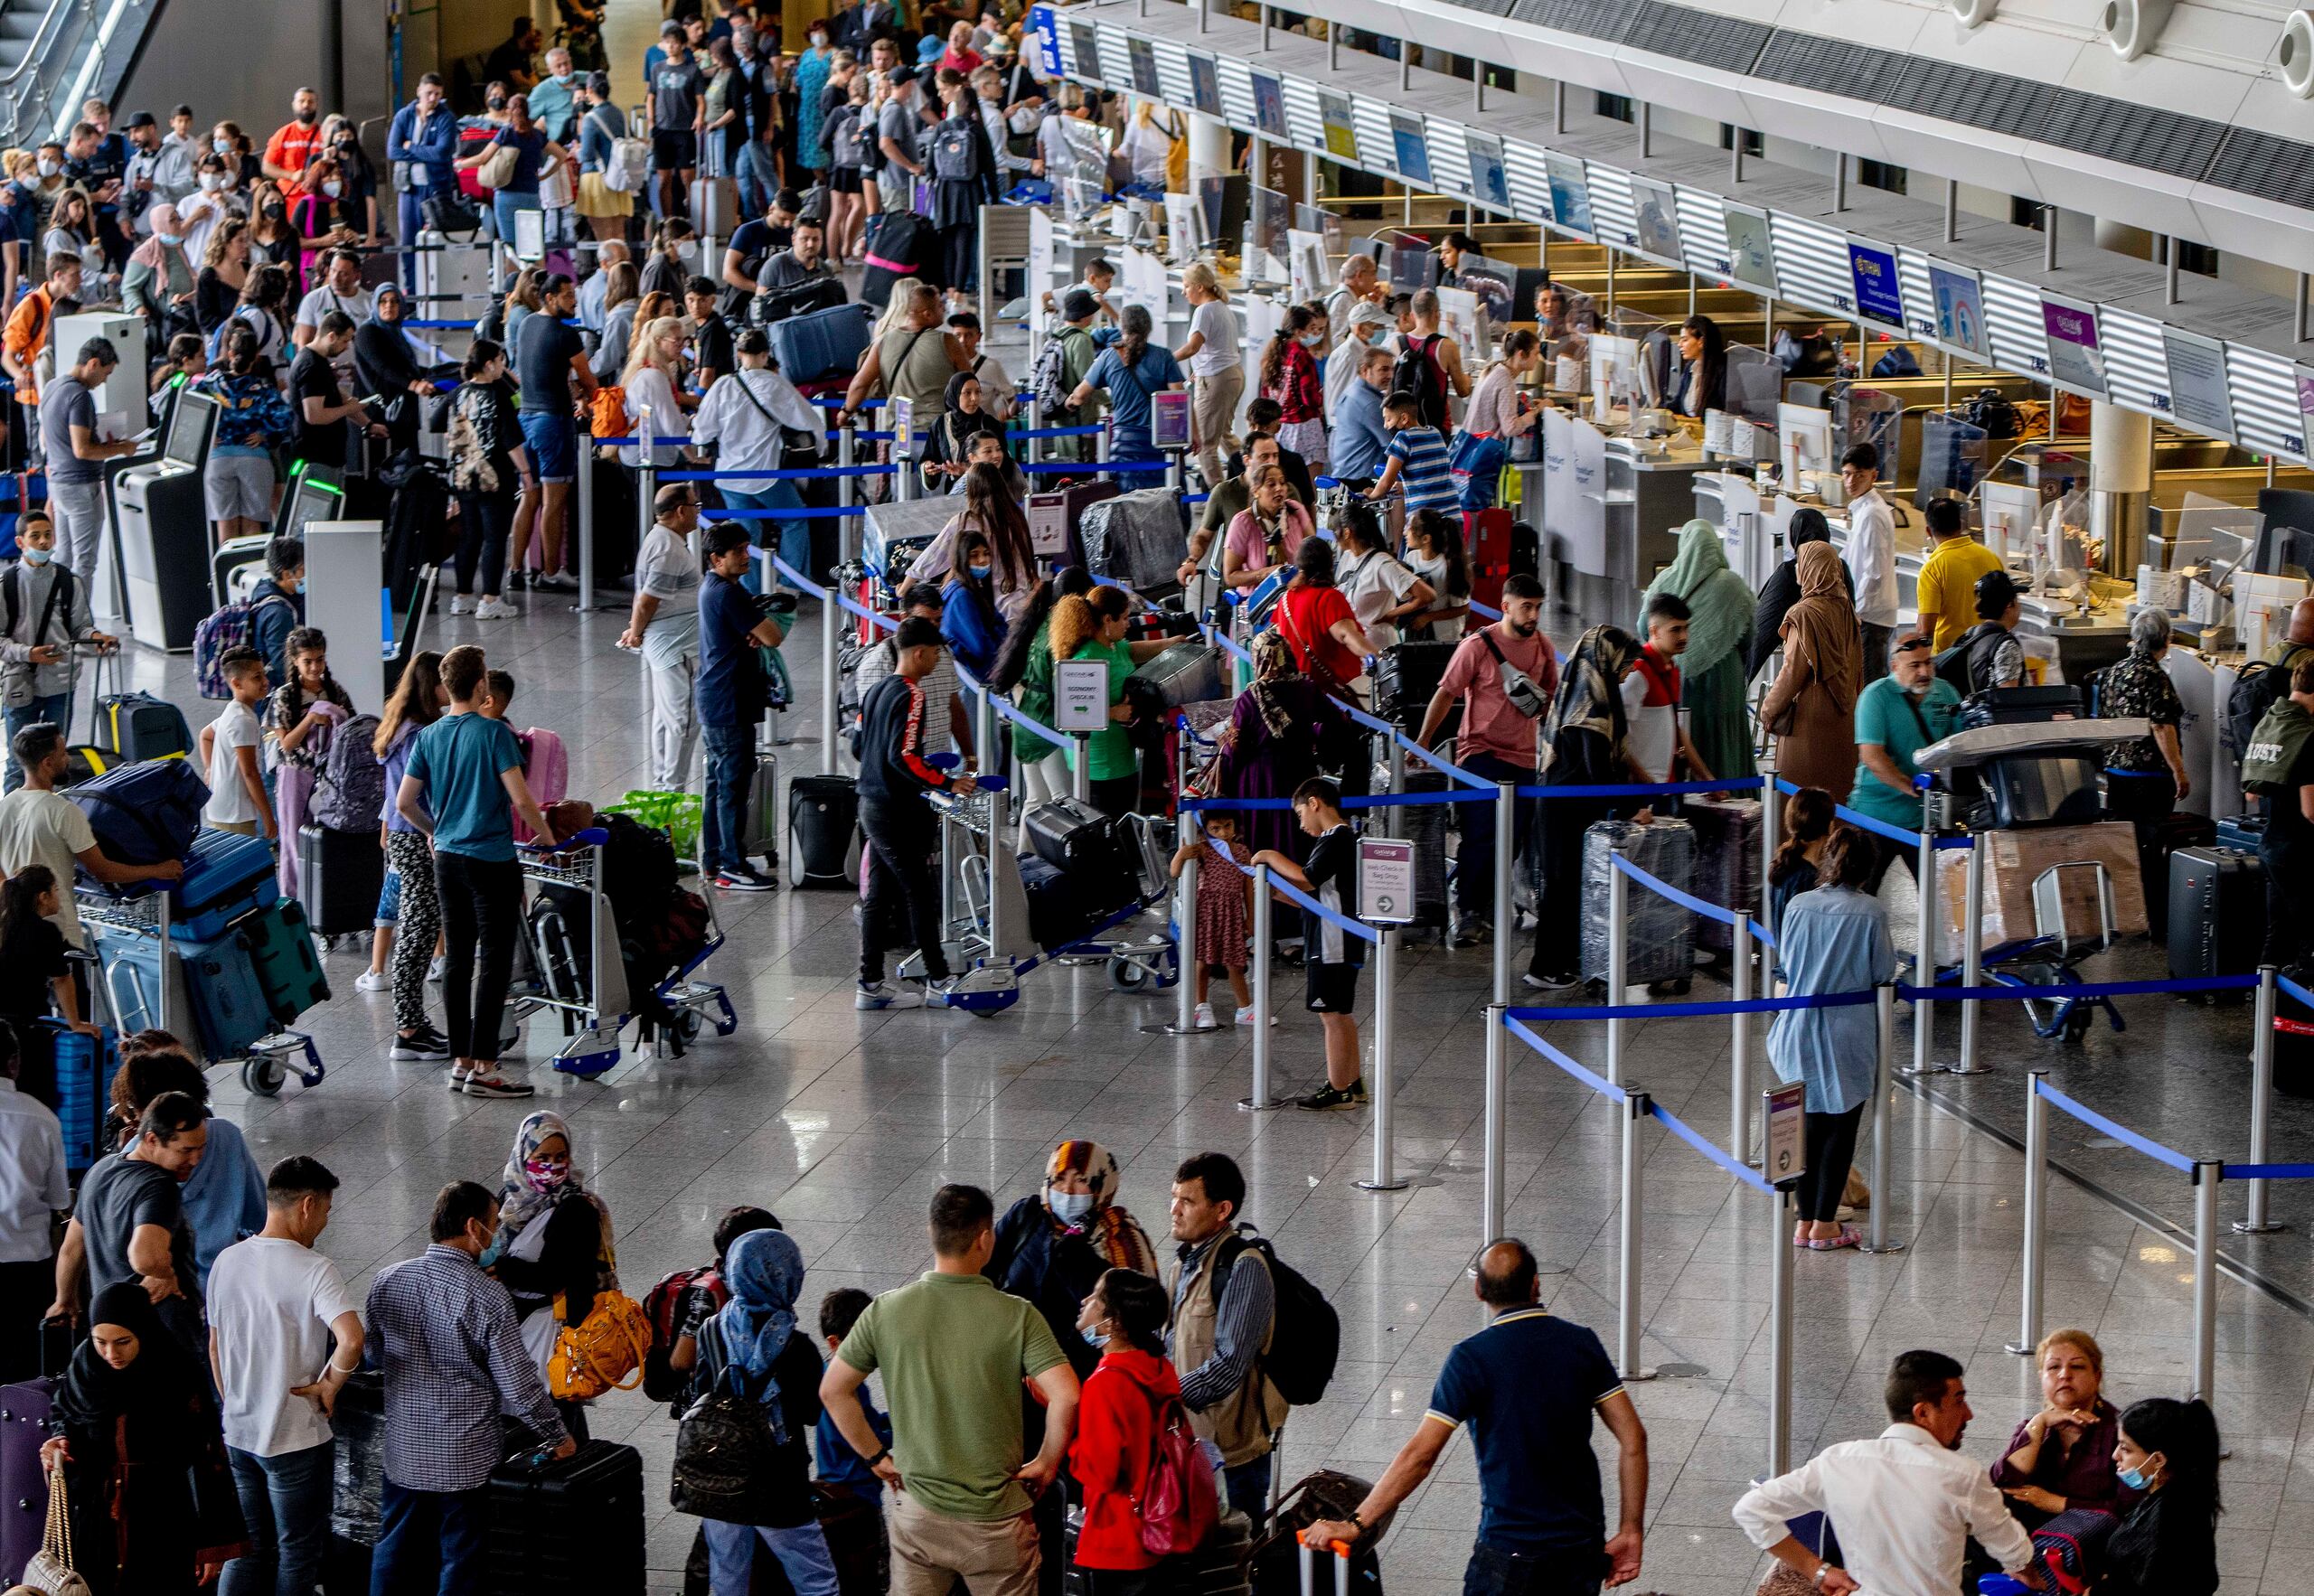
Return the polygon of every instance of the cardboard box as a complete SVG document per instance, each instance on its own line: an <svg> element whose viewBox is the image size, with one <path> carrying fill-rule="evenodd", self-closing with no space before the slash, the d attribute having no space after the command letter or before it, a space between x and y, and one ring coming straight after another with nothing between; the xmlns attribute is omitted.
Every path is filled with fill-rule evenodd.
<svg viewBox="0 0 2314 1596"><path fill-rule="evenodd" d="M1980 834L1977 844L1985 850L1984 901L1980 952L2037 935L2033 894L2035 879L2054 865L2086 861L2102 863L2112 881L2115 935L2143 934L2148 924L2132 824L2123 821L2084 825L1999 831ZM1950 965L1961 962L1965 907L1967 854L1952 849L1938 853L1939 963ZM2059 878L2065 929L2076 944L2093 945L2100 931L2098 899L2093 873L2074 870ZM1893 867L1882 885L1882 897L1889 910L1892 937L1900 951L1910 952L1916 936L1918 901L1911 881L1900 867Z"/></svg>

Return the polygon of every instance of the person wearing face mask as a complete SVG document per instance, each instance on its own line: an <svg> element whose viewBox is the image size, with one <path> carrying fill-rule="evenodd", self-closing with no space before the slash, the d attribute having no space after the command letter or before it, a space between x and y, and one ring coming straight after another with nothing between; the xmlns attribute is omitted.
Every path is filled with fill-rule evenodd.
<svg viewBox="0 0 2314 1596"><path fill-rule="evenodd" d="M811 24L806 49L797 56L793 76L797 102L795 162L816 178L829 166L829 154L821 135L828 108L823 102L836 57L826 23L815 21Z"/></svg>
<svg viewBox="0 0 2314 1596"><path fill-rule="evenodd" d="M26 511L18 527L19 566L0 576L0 591L5 591L5 631L0 631L0 700L5 700L5 731L9 738L33 723L70 724L74 667L71 652L73 643L86 642L109 651L117 640L95 628L89 595L90 587L53 559L55 529L45 510ZM11 757L3 781L11 793L23 784L23 770Z"/></svg>
<svg viewBox="0 0 2314 1596"><path fill-rule="evenodd" d="M2219 1575L2215 1549L2215 1524L2223 1508L2218 1478L2223 1452L2215 1418L2206 1403L2157 1397L2139 1401L2121 1413L2112 1461L2123 1490L2143 1495L2114 1528L2095 1562L2100 1572L2091 1589L2098 1596L2206 1596L2218 1589Z"/></svg>
<svg viewBox="0 0 2314 1596"><path fill-rule="evenodd" d="M228 187L235 174L221 158L204 149L196 161L195 192L177 203L179 220L184 237L184 249L189 259L205 262L210 242L224 222L245 211L245 200Z"/></svg>
<svg viewBox="0 0 2314 1596"><path fill-rule="evenodd" d="M544 61L545 74L530 92L531 112L552 141L567 145L577 120L576 100L584 80L574 69L569 50L558 46L547 51Z"/></svg>
<svg viewBox="0 0 2314 1596"><path fill-rule="evenodd" d="M1280 327L1264 348L1259 369L1259 394L1280 404L1278 435L1281 446L1301 454L1313 471L1324 472L1329 453L1323 392L1314 351L1322 345L1325 318L1322 311L1306 305L1290 306Z"/></svg>
<svg viewBox="0 0 2314 1596"><path fill-rule="evenodd" d="M323 318L334 311L345 315L358 329L368 323L376 312L373 293L361 283L361 256L352 248L334 248L322 256L322 280L301 299L290 331L294 345L301 350L310 344ZM366 393L385 393L393 390L366 387L360 390ZM339 361L342 370L351 370L352 355Z"/></svg>
<svg viewBox="0 0 2314 1596"><path fill-rule="evenodd" d="M1169 1307L1163 1287L1152 1278L1119 1268L1106 1272L1085 1299L1076 1327L1080 1339L1099 1353L1099 1363L1083 1380L1077 1431L1069 1451L1069 1470L1083 1490L1083 1516L1073 1559L1088 1596L1136 1596L1162 1586L1163 1557L1146 1549L1139 1503L1153 1470L1157 1429L1166 1404L1181 1399L1180 1376L1164 1353L1163 1338ZM1212 1507L1209 1479L1190 1482L1206 1494Z"/></svg>
<svg viewBox="0 0 2314 1596"><path fill-rule="evenodd" d="M276 183L285 201L294 197L305 169L324 147L318 92L308 87L299 87L291 97L291 118L274 132L267 141L262 157L261 174Z"/></svg>
<svg viewBox="0 0 2314 1596"><path fill-rule="evenodd" d="M1078 1332L1083 1303L1111 1270L1157 1280L1158 1260L1144 1228L1116 1199L1120 1180L1115 1157L1097 1142L1074 1138L1061 1141L1050 1156L1039 1191L1017 1200L998 1221L993 1251L983 1272L1002 1290L1035 1304L1081 1379L1100 1361L1100 1351Z"/></svg>
<svg viewBox="0 0 2314 1596"><path fill-rule="evenodd" d="M1364 352L1373 347L1389 351L1394 342L1388 314L1379 306L1362 298L1354 300L1346 306L1334 340L1324 366L1323 392L1326 414L1333 427L1340 427L1342 405L1359 374Z"/></svg>
<svg viewBox="0 0 2314 1596"><path fill-rule="evenodd" d="M125 310L143 316L162 342L179 331L192 331L196 324L193 307L196 276L183 247L184 240L175 205L165 200L148 207L155 230L133 251L123 282L122 300Z"/></svg>
<svg viewBox="0 0 2314 1596"><path fill-rule="evenodd" d="M156 203L180 202L197 191L190 146L166 144L153 113L141 111L130 116L127 132L131 147L124 173L124 211L134 218L137 233L149 237L155 229L152 210Z"/></svg>
<svg viewBox="0 0 2314 1596"><path fill-rule="evenodd" d="M642 294L662 293L679 305L696 269L700 249L692 225L679 216L671 216L660 224L641 273L639 287Z"/></svg>
<svg viewBox="0 0 2314 1596"><path fill-rule="evenodd" d="M523 1342L543 1380L560 1320L577 1326L590 1312L597 1292L617 1290L611 1216L602 1198L588 1189L575 1160L569 1129L559 1114L537 1110L522 1120L500 1177L500 1221L495 1242L481 1262L509 1290ZM570 1434L582 1441L588 1435L583 1404L558 1399L555 1405Z"/></svg>

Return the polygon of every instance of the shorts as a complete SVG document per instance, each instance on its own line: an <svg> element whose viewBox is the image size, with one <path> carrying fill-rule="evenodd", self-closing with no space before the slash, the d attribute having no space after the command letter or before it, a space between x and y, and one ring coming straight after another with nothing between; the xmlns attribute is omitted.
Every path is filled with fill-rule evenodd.
<svg viewBox="0 0 2314 1596"><path fill-rule="evenodd" d="M575 480L577 468L576 425L571 418L546 411L525 409L519 411L519 420L535 475L542 483L569 483Z"/></svg>
<svg viewBox="0 0 2314 1596"><path fill-rule="evenodd" d="M1357 986L1361 966L1356 963L1327 963L1312 957L1306 962L1306 1009L1312 1013L1350 1015L1355 1012Z"/></svg>
<svg viewBox="0 0 2314 1596"><path fill-rule="evenodd" d="M398 925L402 882L400 870L390 868L384 876L379 898L373 915L373 925L377 927L390 927Z"/></svg>
<svg viewBox="0 0 2314 1596"><path fill-rule="evenodd" d="M226 454L212 451L204 468L204 494L209 519L218 521L239 518L270 522L274 513L273 498L277 474L270 456L261 454Z"/></svg>
<svg viewBox="0 0 2314 1596"><path fill-rule="evenodd" d="M697 136L692 129L654 130L652 135L653 159L655 169L662 172L695 170L697 166Z"/></svg>
<svg viewBox="0 0 2314 1596"><path fill-rule="evenodd" d="M861 171L856 166L836 166L830 169L828 185L830 192L857 194L862 192Z"/></svg>

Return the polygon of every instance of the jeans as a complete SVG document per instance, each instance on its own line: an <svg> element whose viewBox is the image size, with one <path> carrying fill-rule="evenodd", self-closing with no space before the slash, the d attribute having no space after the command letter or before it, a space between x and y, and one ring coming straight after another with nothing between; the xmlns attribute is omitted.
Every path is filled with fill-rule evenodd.
<svg viewBox="0 0 2314 1596"><path fill-rule="evenodd" d="M56 521L56 561L68 568L83 583L92 583L106 519L101 482L57 482L52 477L50 483L51 508Z"/></svg>
<svg viewBox="0 0 2314 1596"><path fill-rule="evenodd" d="M445 1028L453 1058L494 1066L499 1053L514 942L522 918L522 879L518 860L487 860L438 849L432 854L447 943L444 981Z"/></svg>
<svg viewBox="0 0 2314 1596"><path fill-rule="evenodd" d="M756 765L755 728L751 725L729 726L707 725L701 728L706 754L706 775L700 862L702 876L711 878L718 871L748 868L744 850L746 810Z"/></svg>
<svg viewBox="0 0 2314 1596"><path fill-rule="evenodd" d="M764 521L750 520L746 523L757 548L772 547L765 530L776 530L777 557L794 570L815 580L820 578L811 569L811 542L808 521L801 519ZM732 509L767 511L802 509L803 502L795 483L789 481L764 482L757 491L741 491L726 486L720 491L728 507ZM793 585L781 577L776 584L785 587Z"/></svg>
<svg viewBox="0 0 2314 1596"><path fill-rule="evenodd" d="M501 592L509 537L517 494L513 483L503 483L494 493L461 492L457 493L460 508L461 537L456 558L457 592L462 596L471 594L477 564L480 568L482 596L497 596Z"/></svg>
<svg viewBox="0 0 2314 1596"><path fill-rule="evenodd" d="M9 708L5 712L5 733L11 746L4 775L0 775L0 793L13 792L23 784L24 774L13 752L13 742L17 732L30 725L44 722L54 724L69 732L71 696L69 692L38 697L20 708Z"/></svg>
<svg viewBox="0 0 2314 1596"><path fill-rule="evenodd" d="M837 1596L836 1569L817 1520L785 1529L736 1525L710 1519L702 1520L701 1528L709 1550L710 1596L748 1596L757 1541L777 1559L795 1596Z"/></svg>
<svg viewBox="0 0 2314 1596"><path fill-rule="evenodd" d="M231 1448L227 1452L252 1550L225 1564L219 1596L308 1596L319 1581L328 1538L334 1442L264 1458Z"/></svg>
<svg viewBox="0 0 2314 1596"><path fill-rule="evenodd" d="M539 211L541 208L537 191L519 193L498 190L492 195L492 212L498 239L506 249L513 249L516 240L516 216L522 211Z"/></svg>
<svg viewBox="0 0 2314 1596"><path fill-rule="evenodd" d="M1268 1453L1239 1465L1225 1466L1223 1475L1226 1495L1229 1506L1246 1514L1257 1531L1265 1520L1273 1471L1273 1457Z"/></svg>
<svg viewBox="0 0 2314 1596"><path fill-rule="evenodd" d="M1463 1596L1598 1596L1602 1579L1596 1572L1585 1573L1578 1565L1583 1560L1564 1553L1515 1553L1476 1543L1466 1567Z"/></svg>
<svg viewBox="0 0 2314 1596"><path fill-rule="evenodd" d="M1457 805L1462 838L1455 877L1457 897L1464 917L1480 921L1493 921L1498 911L1492 898L1495 881L1494 852L1499 802ZM1486 754L1472 754L1462 761L1464 769L1488 779L1532 785L1540 780L1536 771ZM1528 847L1538 803L1515 798L1512 804L1512 857L1515 861Z"/></svg>
<svg viewBox="0 0 2314 1596"><path fill-rule="evenodd" d="M380 1536L372 1558L370 1596L484 1596L489 1494L487 1486L459 1492L419 1491L400 1487L389 1479L382 1483Z"/></svg>
<svg viewBox="0 0 2314 1596"><path fill-rule="evenodd" d="M921 953L927 981L945 981L950 973L944 952L940 895L933 862L938 845L929 810L914 798L895 803L862 798L859 813L868 854L866 893L861 917L860 985L875 986L882 981L887 948L914 944Z"/></svg>

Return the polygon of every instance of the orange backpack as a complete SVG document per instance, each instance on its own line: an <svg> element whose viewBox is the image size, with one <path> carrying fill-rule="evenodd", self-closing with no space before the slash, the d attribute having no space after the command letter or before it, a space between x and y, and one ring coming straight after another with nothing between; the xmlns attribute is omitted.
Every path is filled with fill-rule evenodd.
<svg viewBox="0 0 2314 1596"><path fill-rule="evenodd" d="M632 429L626 408L626 397L623 388L614 385L601 385L595 392L590 420L592 435L597 438L629 437Z"/></svg>

